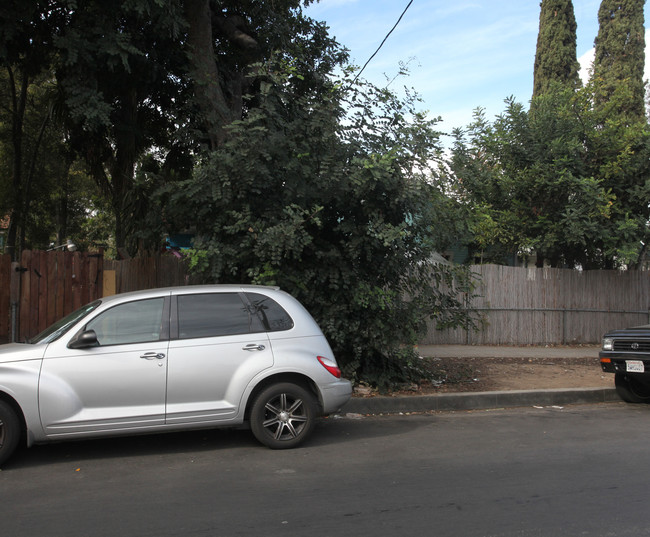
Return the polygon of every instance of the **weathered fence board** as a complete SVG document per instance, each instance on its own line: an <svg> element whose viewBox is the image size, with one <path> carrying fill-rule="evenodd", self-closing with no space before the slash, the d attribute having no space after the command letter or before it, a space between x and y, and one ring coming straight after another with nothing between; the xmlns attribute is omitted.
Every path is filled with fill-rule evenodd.
<svg viewBox="0 0 650 537"><path fill-rule="evenodd" d="M437 331L434 322L428 323L428 334L422 343L453 344L490 344L525 345L597 343L607 329L650 323L650 271L578 271L563 269L530 269L490 265L472 266L479 296L471 304L485 319L484 329L479 332L468 332L462 329Z"/></svg>

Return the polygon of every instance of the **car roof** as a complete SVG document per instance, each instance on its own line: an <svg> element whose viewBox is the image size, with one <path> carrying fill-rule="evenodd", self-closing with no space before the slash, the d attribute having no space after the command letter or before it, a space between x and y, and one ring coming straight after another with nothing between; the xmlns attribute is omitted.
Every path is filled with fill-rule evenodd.
<svg viewBox="0 0 650 537"><path fill-rule="evenodd" d="M151 298L163 296L188 294L205 293L245 292L276 292L281 290L276 286L267 286L248 284L205 284L203 285L194 285L154 288L111 295L101 298L103 304L120 301L127 299L142 298Z"/></svg>

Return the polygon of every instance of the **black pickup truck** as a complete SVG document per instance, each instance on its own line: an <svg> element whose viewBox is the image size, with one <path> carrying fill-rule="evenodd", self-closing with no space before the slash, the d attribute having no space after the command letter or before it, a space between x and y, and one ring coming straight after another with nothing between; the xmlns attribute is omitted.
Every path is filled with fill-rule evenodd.
<svg viewBox="0 0 650 537"><path fill-rule="evenodd" d="M632 328L609 331L603 337L601 350L599 354L601 366L603 371L615 374L615 384L617 392L624 401L632 403L650 403L650 325Z"/></svg>

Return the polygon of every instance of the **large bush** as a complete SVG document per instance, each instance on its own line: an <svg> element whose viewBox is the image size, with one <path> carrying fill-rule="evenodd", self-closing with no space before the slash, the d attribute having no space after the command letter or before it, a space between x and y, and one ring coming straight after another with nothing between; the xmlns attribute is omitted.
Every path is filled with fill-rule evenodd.
<svg viewBox="0 0 650 537"><path fill-rule="evenodd" d="M428 316L436 317L441 324L465 322L466 318L456 295L460 275L447 266L430 263L431 254L449 243L460 230L459 207L442 193L433 176L440 144L435 122L414 110L415 99L401 100L388 91L344 79L339 85L324 83L312 92L300 86L301 77L293 69L276 65L267 68L262 92L243 120L231 124L225 144L202 154L191 179L170 185L161 192L167 225L178 230L188 228L196 237L190 260L195 271L211 282L249 282L278 285L301 300L321 324L348 376L384 387L418 373L412 348Z"/></svg>

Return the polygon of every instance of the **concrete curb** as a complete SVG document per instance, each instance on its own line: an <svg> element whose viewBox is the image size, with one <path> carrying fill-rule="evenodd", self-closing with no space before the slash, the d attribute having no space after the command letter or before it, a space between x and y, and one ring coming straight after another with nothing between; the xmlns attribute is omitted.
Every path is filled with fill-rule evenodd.
<svg viewBox="0 0 650 537"><path fill-rule="evenodd" d="M354 397L343 407L341 414L351 413L366 414L437 411L473 410L522 407L527 406L563 406L573 404L584 404L622 401L614 388L580 388L578 389L563 389L507 391L454 393L425 396L373 397L364 398Z"/></svg>

